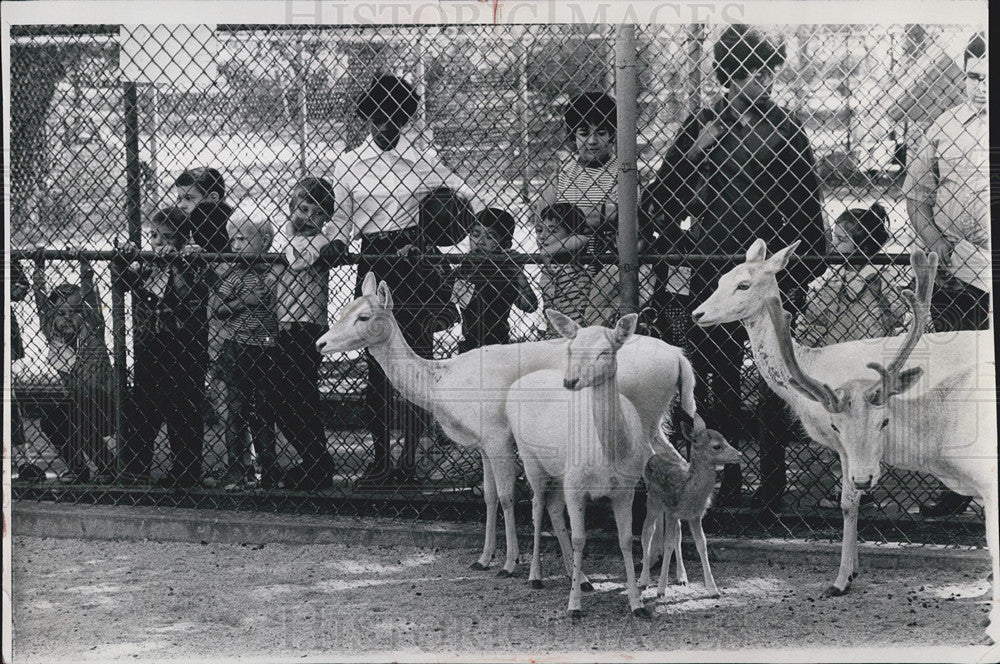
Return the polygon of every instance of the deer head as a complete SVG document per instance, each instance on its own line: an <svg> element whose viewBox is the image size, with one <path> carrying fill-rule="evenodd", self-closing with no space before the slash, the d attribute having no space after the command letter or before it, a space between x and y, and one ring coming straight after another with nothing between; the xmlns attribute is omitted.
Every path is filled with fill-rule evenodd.
<svg viewBox="0 0 1000 664"><path fill-rule="evenodd" d="M581 327L574 321L558 311L549 309L545 313L553 327L564 337L570 341L567 348L568 358L563 384L567 389L576 390L601 384L614 376L617 370L616 353L634 333L639 314L629 314L622 317L613 329L600 326Z"/></svg>
<svg viewBox="0 0 1000 664"><path fill-rule="evenodd" d="M377 282L374 273L370 272L365 277L362 286L362 295L341 309L336 320L316 343L319 353L330 354L359 349L385 342L389 339L392 328L396 325L392 312L393 304L391 292L385 282Z"/></svg>
<svg viewBox="0 0 1000 664"><path fill-rule="evenodd" d="M790 373L792 386L806 397L823 405L830 415L830 426L837 434L846 451L851 479L859 490L871 490L880 478L880 463L883 456L890 423L888 404L891 397L905 392L915 385L924 371L920 366L901 371L924 329L929 313L929 304L937 263L937 255L932 253L928 258L920 249L911 253L911 265L916 276L917 294L907 289L900 292L913 310L912 322L902 344L887 367L877 363L867 363L867 367L879 373L878 379L853 378L835 389L805 374L797 362L788 323L789 315L783 311L777 298L768 298L765 304L776 331L782 359ZM850 356L843 358L846 363L851 361Z"/></svg>
<svg viewBox="0 0 1000 664"><path fill-rule="evenodd" d="M700 326L707 326L743 320L758 313L764 306L765 299L770 296L779 297L779 291L775 274L784 268L799 242L795 242L774 254L770 258L766 258L766 243L761 239L757 239L747 252L745 261L720 277L716 290L692 314L693 321Z"/></svg>

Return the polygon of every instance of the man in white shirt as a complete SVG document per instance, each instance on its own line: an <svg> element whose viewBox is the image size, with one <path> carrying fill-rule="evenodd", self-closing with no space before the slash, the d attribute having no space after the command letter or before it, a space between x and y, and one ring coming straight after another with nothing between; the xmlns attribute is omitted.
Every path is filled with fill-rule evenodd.
<svg viewBox="0 0 1000 664"><path fill-rule="evenodd" d="M418 108L419 97L410 85L396 76L382 75L358 98L357 111L368 123L370 133L358 148L343 153L336 161L332 178L337 208L330 222L324 226L322 239L301 248L302 255L334 261L360 235L362 255L383 254L379 259L359 259L356 288L357 297L365 274L372 272L389 286L394 298L394 312L406 340L420 356L430 357L432 349L432 312L427 305L438 298L442 285L441 271L407 255L412 247L419 251L432 249L420 225L420 203L430 193L443 186L470 202L474 212L484 207L464 182L441 163L434 150L419 150L404 130ZM403 450L398 465L393 469L390 447L391 386L378 363L367 354L369 376L366 397L374 443L374 461L358 481L359 489L404 484L412 481L418 439L424 427L419 410L406 403Z"/></svg>
<svg viewBox="0 0 1000 664"><path fill-rule="evenodd" d="M991 315L990 298L992 279L989 168L988 95L988 65L985 37L980 32L971 39L964 53L965 101L939 116L928 128L908 168L904 190L909 218L920 243L940 256L939 274L931 302L931 318L936 331L981 330L990 328ZM972 499L945 489L933 504L921 506L921 513L927 516L949 516L962 513Z"/></svg>

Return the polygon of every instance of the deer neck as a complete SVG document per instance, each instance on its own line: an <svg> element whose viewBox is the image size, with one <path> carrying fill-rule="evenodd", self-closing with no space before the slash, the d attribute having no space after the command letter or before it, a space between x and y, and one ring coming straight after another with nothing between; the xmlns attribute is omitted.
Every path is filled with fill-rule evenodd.
<svg viewBox="0 0 1000 664"><path fill-rule="evenodd" d="M613 463L618 463L622 461L628 456L629 444L629 434L621 404L618 387L617 376L613 374L610 378L592 387L592 399L593 417L597 435L606 459Z"/></svg>
<svg viewBox="0 0 1000 664"><path fill-rule="evenodd" d="M764 309L742 321L747 331L752 354L758 370L770 388L783 397L797 394L790 382L790 373L782 360L776 329ZM810 349L801 346L793 341L793 347L801 365L806 368Z"/></svg>
<svg viewBox="0 0 1000 664"><path fill-rule="evenodd" d="M392 385L405 399L421 407L430 408L433 395L433 387L439 381L440 363L420 357L405 340L397 324L393 322L389 327L389 335L385 341L368 346L368 351L381 367Z"/></svg>
<svg viewBox="0 0 1000 664"><path fill-rule="evenodd" d="M703 458L696 451L692 457L685 484L682 490L678 504L678 513L699 515L703 513L708 499L714 489L716 476L715 465Z"/></svg>

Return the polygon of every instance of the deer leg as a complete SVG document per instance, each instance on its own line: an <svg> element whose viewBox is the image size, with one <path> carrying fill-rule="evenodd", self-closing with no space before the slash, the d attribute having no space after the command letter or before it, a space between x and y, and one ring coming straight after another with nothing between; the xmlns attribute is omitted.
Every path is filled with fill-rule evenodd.
<svg viewBox="0 0 1000 664"><path fill-rule="evenodd" d="M841 501L841 507L844 521L841 557L839 572L834 584L824 591L823 597L841 596L848 591L852 580L858 573L857 530L858 511L861 493L855 488L849 474L845 455L841 455L842 482Z"/></svg>
<svg viewBox="0 0 1000 664"><path fill-rule="evenodd" d="M568 612L571 619L576 620L582 617L581 602L582 602L580 585L582 580L582 561L586 539L584 511L584 496L582 492L574 488L565 490L564 494L569 515L573 556L572 579L568 605Z"/></svg>
<svg viewBox="0 0 1000 664"><path fill-rule="evenodd" d="M994 643L1000 643L1000 523L997 519L998 511L998 490L995 478L991 481L992 485L984 500L987 540L988 550L991 558L992 578L992 602L987 621L986 634Z"/></svg>
<svg viewBox="0 0 1000 664"><path fill-rule="evenodd" d="M540 544L542 525L546 504L546 483L536 476L534 471L530 472L526 469L529 464L525 464L526 472L533 492L532 503L533 537L533 547L529 573L529 582L532 588L537 589L543 588L540 565Z"/></svg>
<svg viewBox="0 0 1000 664"><path fill-rule="evenodd" d="M499 454L500 458L492 460L498 497L504 518L506 549L506 557L503 568L498 572L498 576L505 577L513 576L518 561L519 549L518 545L514 512L514 501L515 481L517 473L514 448L512 439L510 448Z"/></svg>
<svg viewBox="0 0 1000 664"><path fill-rule="evenodd" d="M643 605L636 580L635 570L632 550L633 546L632 521L632 505L634 497L634 488L613 493L612 498L612 505L618 532L619 546L624 560L626 576L626 587L631 612L634 616L642 618L651 618L651 613Z"/></svg>
<svg viewBox="0 0 1000 664"><path fill-rule="evenodd" d="M700 517L688 521L689 526L701 561L705 585L708 592L711 597L719 597L720 594L713 577L707 552L707 544Z"/></svg>
<svg viewBox="0 0 1000 664"><path fill-rule="evenodd" d="M676 557L676 573L678 584L687 585L686 571L684 569L680 549L680 523L672 514L666 513L664 521L663 560L657 590L657 596L663 596L669 581L669 568L671 557Z"/></svg>
<svg viewBox="0 0 1000 664"><path fill-rule="evenodd" d="M675 572L678 585L687 585L689 581L684 564L681 546L682 542L682 529L680 519L674 519L674 530L673 532L675 540L673 549L676 562L676 568Z"/></svg>
<svg viewBox="0 0 1000 664"><path fill-rule="evenodd" d="M649 585L651 581L651 574L650 570L655 542L658 535L662 537L663 532L663 513L659 501L654 500L647 492L647 507L646 516L641 536L641 540L643 556L642 561L642 570L638 581L639 585L644 587Z"/></svg>
<svg viewBox="0 0 1000 664"><path fill-rule="evenodd" d="M485 452L481 451L483 471L483 490L486 507L486 519L484 547L478 560L470 565L470 569L477 570L484 570L488 568L493 558L496 545L496 528L498 501L495 479L491 463Z"/></svg>
<svg viewBox="0 0 1000 664"><path fill-rule="evenodd" d="M565 513L566 505L561 486L555 486L550 488L546 504L555 536L559 545L566 573L572 583L573 571L572 567L573 551L568 530L565 523ZM594 588L586 575L581 571L580 589L585 592L592 592Z"/></svg>

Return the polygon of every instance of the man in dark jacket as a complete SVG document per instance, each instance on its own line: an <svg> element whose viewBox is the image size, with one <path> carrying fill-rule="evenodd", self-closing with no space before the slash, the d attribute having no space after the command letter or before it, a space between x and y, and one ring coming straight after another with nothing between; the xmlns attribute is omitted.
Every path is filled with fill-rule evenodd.
<svg viewBox="0 0 1000 664"><path fill-rule="evenodd" d="M784 61L784 47L775 48L762 33L746 26L737 25L727 28L714 47L715 73L727 92L724 98L686 118L651 186L643 194L640 206L645 225L644 235L659 234L661 251L686 250L696 254L740 255L759 237L774 250L801 239L797 254L825 254L821 196L809 142L799 122L769 97L776 70ZM732 442L743 436L738 416L741 402L740 371L744 355L745 330L739 325L703 329L692 326L690 345L701 386L710 383L712 397L707 419ZM780 398L764 386L758 442L761 448L762 483L755 502L762 506L776 507L785 488L784 445L795 436ZM807 283L822 270L822 265L795 261L777 277L788 307L795 313L802 306ZM735 261L713 261L694 264L691 282L692 301L698 305L714 291L719 276L735 266ZM719 502L733 504L739 492L739 466L727 467ZM682 232L679 223L691 216L691 231Z"/></svg>

